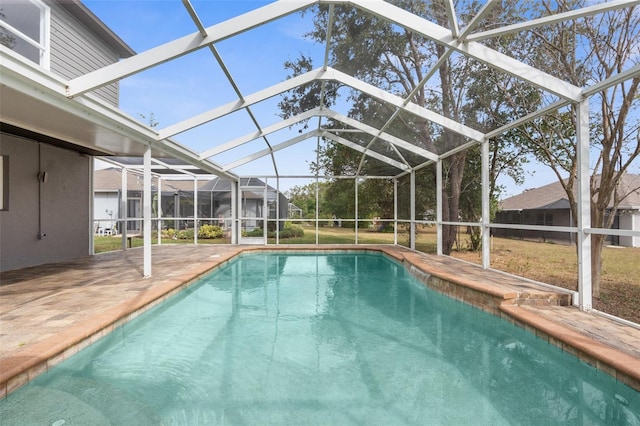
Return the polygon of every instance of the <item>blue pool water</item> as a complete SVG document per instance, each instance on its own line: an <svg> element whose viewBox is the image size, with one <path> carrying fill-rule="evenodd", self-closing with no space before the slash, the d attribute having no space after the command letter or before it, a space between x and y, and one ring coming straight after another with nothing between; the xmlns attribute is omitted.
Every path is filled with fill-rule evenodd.
<svg viewBox="0 0 640 426"><path fill-rule="evenodd" d="M162 304L149 311L0 401L0 425L161 425L640 425L640 394L517 327L481 311L431 291L407 273L403 266L379 254L269 254L241 256Z"/></svg>

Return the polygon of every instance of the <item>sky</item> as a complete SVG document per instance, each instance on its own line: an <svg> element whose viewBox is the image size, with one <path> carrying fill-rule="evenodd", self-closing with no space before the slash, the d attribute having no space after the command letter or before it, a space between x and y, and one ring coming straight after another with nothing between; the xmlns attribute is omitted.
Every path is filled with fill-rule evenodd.
<svg viewBox="0 0 640 426"><path fill-rule="evenodd" d="M160 129L224 104L238 100L237 95L209 49L201 49L193 53L121 80L120 85L120 106L122 110L148 124L154 121ZM309 14L302 18L297 14L270 23L216 44L217 49L243 95L248 95L285 79L284 61L296 59L301 53L313 58L316 66L322 63L324 48L304 39L303 34L311 29ZM83 0L83 3L134 50L138 53L198 31L181 1L137 0ZM240 111L178 135L172 139L199 152L257 130L248 113ZM270 3L266 1L240 0L193 0L192 4L205 26L213 25ZM278 171L282 175L310 175L309 163L315 159L316 139L307 141L275 153ZM500 181L507 189L505 196L515 195L526 189L540 186L556 181L555 175L547 168L536 165L529 168L526 182L522 187L515 186L509 177ZM280 97L276 97L250 108L262 128L279 122L277 103ZM265 148L265 140L259 139L232 151L221 154L211 159L222 165ZM260 159L232 170L238 175L275 175L270 155ZM298 134L298 128L277 132L267 137L270 144L275 145ZM311 181L291 180L281 182L281 189L306 183Z"/></svg>
<svg viewBox="0 0 640 426"><path fill-rule="evenodd" d="M160 129L224 104L237 101L238 97L210 50L201 49L193 53L124 79L120 82L120 109L148 124L152 118ZM321 58L325 50L303 39L303 33L310 29L309 22L296 15L266 25L216 44L216 48L230 72L242 95L246 96L284 80L286 75L283 65L285 61L297 58L300 53ZM138 53L198 31L181 1L127 1L87 0L82 2L134 50ZM178 142L199 152L257 130L249 114L244 111L239 111L173 137ZM263 1L196 1L191 2L205 26L213 25L270 3ZM280 174L309 175L309 161L314 160L315 139L275 153ZM279 98L276 97L252 107L251 111L260 125L266 127L282 120L277 116ZM256 151L266 148L265 140L259 139L237 149L216 156L213 160L223 165ZM259 174L274 175L273 163L269 155L247 165L234 169L235 173L247 175ZM296 129L268 136L267 140L274 145L291 137L291 133L298 134Z"/></svg>

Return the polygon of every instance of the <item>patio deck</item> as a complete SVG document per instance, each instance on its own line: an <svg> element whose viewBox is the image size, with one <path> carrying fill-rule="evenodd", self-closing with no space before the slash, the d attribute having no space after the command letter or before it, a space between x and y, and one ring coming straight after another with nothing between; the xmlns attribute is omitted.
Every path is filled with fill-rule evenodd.
<svg viewBox="0 0 640 426"><path fill-rule="evenodd" d="M0 277L0 399L36 376L87 346L139 314L143 310L160 302L189 284L208 271L244 251L281 249L309 250L362 249L381 251L413 267L417 274L435 278L429 285L454 297L482 307L529 330L640 391L640 329L629 327L595 314L582 312L566 304L566 294L513 277L507 276L448 258L425 255L397 246L280 246L167 245L153 247L152 278L142 278L142 249L112 252L65 262L5 272Z"/></svg>

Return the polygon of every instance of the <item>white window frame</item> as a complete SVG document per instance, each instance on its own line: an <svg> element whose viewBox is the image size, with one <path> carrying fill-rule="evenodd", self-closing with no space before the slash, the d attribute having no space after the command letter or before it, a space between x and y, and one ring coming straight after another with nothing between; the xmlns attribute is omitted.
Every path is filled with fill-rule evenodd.
<svg viewBox="0 0 640 426"><path fill-rule="evenodd" d="M50 22L51 14L50 7L45 4L40 0L25 0L28 2L37 7L40 12L39 20L40 24L40 35L41 39L37 42L17 29L1 18L0 19L0 23L15 36L26 42L30 45L38 49L39 53L39 65L47 70L50 69Z"/></svg>

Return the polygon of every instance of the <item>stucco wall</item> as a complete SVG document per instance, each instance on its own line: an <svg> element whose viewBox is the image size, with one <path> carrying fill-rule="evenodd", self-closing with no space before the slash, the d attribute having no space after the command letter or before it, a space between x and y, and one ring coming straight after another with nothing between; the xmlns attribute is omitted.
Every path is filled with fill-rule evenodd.
<svg viewBox="0 0 640 426"><path fill-rule="evenodd" d="M0 132L0 153L9 156L9 211L0 211L0 271L8 270L85 256L89 254L90 184L90 157L78 153ZM47 171L47 181L41 184L38 179L39 171ZM42 239L38 239L39 230L47 236Z"/></svg>

